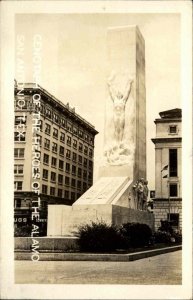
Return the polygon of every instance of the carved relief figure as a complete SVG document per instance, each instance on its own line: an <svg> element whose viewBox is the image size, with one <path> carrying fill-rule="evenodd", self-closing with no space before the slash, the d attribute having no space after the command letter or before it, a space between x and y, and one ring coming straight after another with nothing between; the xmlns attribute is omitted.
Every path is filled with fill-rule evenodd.
<svg viewBox="0 0 193 300"><path fill-rule="evenodd" d="M115 142L119 144L122 141L123 137L124 130L125 124L125 109L126 103L129 97L131 90L133 80L128 80L127 84L126 85L125 90L123 93L118 90L115 89L113 83L112 85L112 80L109 79L107 83L108 83L109 93L113 102L113 114L114 128L115 126L114 133Z"/></svg>

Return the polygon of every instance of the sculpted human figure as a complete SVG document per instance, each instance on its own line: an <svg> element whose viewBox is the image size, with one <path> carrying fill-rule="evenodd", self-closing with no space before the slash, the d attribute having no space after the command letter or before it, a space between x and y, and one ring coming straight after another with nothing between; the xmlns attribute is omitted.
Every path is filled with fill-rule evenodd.
<svg viewBox="0 0 193 300"><path fill-rule="evenodd" d="M110 95L113 102L113 118L115 129L114 134L115 140L118 144L122 141L123 137L124 130L125 124L125 109L126 103L129 97L131 90L133 80L128 80L127 84L126 85L124 93L122 93L114 88L111 80L108 80L108 86Z"/></svg>
<svg viewBox="0 0 193 300"><path fill-rule="evenodd" d="M144 182L143 198L143 210L146 210L147 208L147 203L149 191L148 186L148 182L146 179Z"/></svg>

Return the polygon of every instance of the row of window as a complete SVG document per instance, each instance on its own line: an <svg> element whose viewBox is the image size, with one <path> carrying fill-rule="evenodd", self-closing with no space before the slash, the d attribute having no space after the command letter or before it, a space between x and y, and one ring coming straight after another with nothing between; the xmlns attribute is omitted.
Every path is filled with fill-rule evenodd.
<svg viewBox="0 0 193 300"><path fill-rule="evenodd" d="M44 180L48 180L49 176L49 171L47 169L43 169L43 173L42 177ZM56 178L57 174L55 172L51 171L50 175L50 179L52 182L56 182ZM58 178L57 180L58 184L63 184L63 180L64 176L62 174L58 174ZM66 185L70 185L70 177L66 176L65 177L65 183ZM71 180L71 185L72 187L76 187L76 181L73 177ZM87 180L87 173L84 169L83 174L83 179ZM80 169L78 169L78 176L81 177L82 175L82 170ZM92 174L90 171L88 174L88 179L91 180L92 180ZM81 181L78 180L77 183L77 187L80 188L81 188ZM74 170L74 175L76 175L76 170Z"/></svg>
<svg viewBox="0 0 193 300"><path fill-rule="evenodd" d="M14 135L14 141L19 142L25 142L26 140L26 132L15 132ZM88 156L93 157L93 150L88 148L85 144L84 147L84 154L86 155L90 155ZM44 141L44 148L48 150L50 150L50 143L51 145L50 139L45 138ZM58 144L54 142L52 142L52 151L57 153L58 151ZM61 133L60 137L60 141L65 142L65 134L63 133ZM81 152L83 152L83 145L80 141L79 144L78 150ZM71 146L71 137L69 136L67 136L67 145L70 146ZM62 146L60 146L60 152L58 152L62 155L64 155L64 147ZM77 149L77 141L73 139L73 148ZM42 137L38 135L39 139L39 144L42 145ZM71 150L67 150L67 152L69 151Z"/></svg>
<svg viewBox="0 0 193 300"><path fill-rule="evenodd" d="M44 111L42 107L40 111L45 113L46 117L53 120L56 124L60 125L67 130L77 136L83 139L84 137L84 140L93 145L94 145L94 137L89 135L90 134L86 133L82 130L73 125L68 121L63 118L59 119L61 118L55 113L53 111L53 114L49 108L46 108ZM26 125L27 121L27 116L18 115L20 116L15 116L15 125L22 125L20 124ZM46 133L50 135L51 133L51 125L47 123L45 123L45 128L43 128L43 123L41 119L39 123L40 130L44 130L45 132ZM55 128L53 128L53 137L58 138L58 130ZM27 108L27 106L23 107L26 108Z"/></svg>
<svg viewBox="0 0 193 300"><path fill-rule="evenodd" d="M84 165L84 167L86 167L88 166L91 170L93 166L93 162L92 161L82 157L81 155L77 155L77 154L73 152L72 155L72 160L75 162L77 162L77 157L78 159L78 163ZM43 161L45 164L49 164L50 158L50 156L48 154L44 153ZM57 158L53 157L51 157L51 166L56 167L57 167ZM64 169L64 161L59 159L59 169ZM71 157L71 152L72 151L68 150L66 152L66 158L70 159ZM66 163L66 171L70 172L70 164L68 163ZM75 166L72 166L72 173L75 173ZM68 167L69 165L69 169Z"/></svg>
<svg viewBox="0 0 193 300"><path fill-rule="evenodd" d="M55 196L63 197L63 189L56 189L56 188L51 186L49 192L50 195ZM22 181L15 181L14 184L14 190L17 191L22 191L23 183ZM48 189L49 187L47 185L43 184L42 187L42 193L47 195L48 193ZM83 190L85 191L87 188L87 183L83 182ZM65 190L65 194L64 197L67 198L69 198L66 196L70 194L70 192ZM76 195L75 194L75 192L71 192L71 200L72 198L72 194ZM58 192L56 195L56 190L58 190Z"/></svg>
<svg viewBox="0 0 193 300"><path fill-rule="evenodd" d="M78 160L79 164L82 164L83 162L84 167L87 167L87 164L91 170L93 166L93 162L92 161L85 158L84 157L84 161L82 156L78 155ZM24 158L24 148L15 148L14 151L14 158ZM16 174L23 174L23 169L21 164L19 165L15 165L14 172ZM68 163L66 163L66 171L68 172L72 171L73 174L76 174L76 166L73 166L72 164L72 170L70 170L70 164ZM45 164L49 164L50 160L50 156L44 152L43 161ZM53 157L51 157L51 166L53 167L57 167L57 158ZM64 170L64 161L59 159L58 166L59 169ZM72 160L76 162L77 158L77 154L73 152L72 155ZM71 156L71 151L69 150L67 150L66 154L66 158L70 158ZM64 147L60 148L60 154L64 154ZM81 168L78 168L78 175L81 176Z"/></svg>

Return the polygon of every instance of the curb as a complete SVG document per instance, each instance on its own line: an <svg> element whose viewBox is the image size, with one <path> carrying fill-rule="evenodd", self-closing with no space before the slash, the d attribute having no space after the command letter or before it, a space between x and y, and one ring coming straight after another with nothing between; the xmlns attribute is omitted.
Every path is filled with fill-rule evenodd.
<svg viewBox="0 0 193 300"><path fill-rule="evenodd" d="M182 245L178 245L176 246L168 247L157 249L139 252L126 254L104 254L82 253L52 253L40 252L39 255L39 260L42 261L111 261L118 262L133 261L141 259L158 255L171 252L177 251L182 249ZM17 260L31 260L32 253L30 252L15 252L14 256L16 261Z"/></svg>

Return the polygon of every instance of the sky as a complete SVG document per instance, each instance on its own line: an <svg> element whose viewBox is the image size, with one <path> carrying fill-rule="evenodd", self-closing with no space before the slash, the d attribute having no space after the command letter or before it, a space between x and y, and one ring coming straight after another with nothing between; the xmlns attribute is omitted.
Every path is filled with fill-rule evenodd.
<svg viewBox="0 0 193 300"><path fill-rule="evenodd" d="M75 108L77 113L93 124L99 133L95 139L95 156L94 181L97 180L98 172L98 168L101 162L103 148L105 111L107 68L107 50L106 35L108 27L138 25L139 28L145 40L146 86L146 93L147 165L147 178L149 182L149 188L154 190L155 166L155 154L154 145L151 140L156 135L154 120L159 117L159 112L170 109L177 108L181 108L180 83L180 16L177 14L125 14L121 13L113 14L17 14L15 23L16 53L16 62L18 55L18 45L17 38L20 34L24 36L24 52L25 82L33 82L34 62L33 37L37 34L41 36L42 46L41 53L41 73L39 84L49 92L65 104L69 102L70 106ZM17 63L16 64L15 77L17 80L18 74Z"/></svg>

